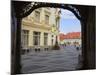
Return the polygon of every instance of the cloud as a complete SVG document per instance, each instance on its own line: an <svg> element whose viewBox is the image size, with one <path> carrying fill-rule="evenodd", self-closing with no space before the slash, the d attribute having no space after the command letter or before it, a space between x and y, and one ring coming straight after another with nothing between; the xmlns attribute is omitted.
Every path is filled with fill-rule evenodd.
<svg viewBox="0 0 100 75"><path fill-rule="evenodd" d="M67 10L61 9L61 15L60 15L62 19L78 19L76 17L71 11Z"/></svg>

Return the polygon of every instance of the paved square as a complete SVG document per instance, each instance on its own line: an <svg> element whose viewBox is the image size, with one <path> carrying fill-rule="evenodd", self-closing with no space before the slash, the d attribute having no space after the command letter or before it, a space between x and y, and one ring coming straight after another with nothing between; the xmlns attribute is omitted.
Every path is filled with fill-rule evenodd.
<svg viewBox="0 0 100 75"><path fill-rule="evenodd" d="M43 51L37 52L33 51L24 55L21 55L22 72L23 73L34 73L49 72L63 71L67 71L76 70L79 65L80 65L79 60L79 55L81 54L81 50L78 51L74 46L68 46L64 47L61 47L61 50L53 50Z"/></svg>

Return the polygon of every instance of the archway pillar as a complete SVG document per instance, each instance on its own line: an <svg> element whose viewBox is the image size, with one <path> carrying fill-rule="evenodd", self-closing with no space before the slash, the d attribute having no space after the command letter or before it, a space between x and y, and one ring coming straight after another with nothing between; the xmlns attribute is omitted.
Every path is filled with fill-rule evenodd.
<svg viewBox="0 0 100 75"><path fill-rule="evenodd" d="M81 13L82 18L83 16L83 20L81 20L82 28L82 49L83 61L83 65L82 69L95 69L96 67L95 63L96 65L95 61L96 63L95 57L96 59L95 52L96 54L95 49L95 7L87 7L89 8L85 8L80 11Z"/></svg>

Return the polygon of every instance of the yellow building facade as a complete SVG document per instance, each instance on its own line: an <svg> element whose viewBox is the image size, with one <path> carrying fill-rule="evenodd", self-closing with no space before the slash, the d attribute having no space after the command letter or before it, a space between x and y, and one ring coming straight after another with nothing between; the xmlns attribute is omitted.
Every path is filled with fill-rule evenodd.
<svg viewBox="0 0 100 75"><path fill-rule="evenodd" d="M23 46L20 46L24 49L30 49L30 48L34 50L35 49L41 49L39 50L49 49L54 45L55 45L56 40L57 41L59 42L59 37L56 38L57 35L58 37L59 33L59 23L60 15L59 13L60 9L56 8L39 8L35 10L28 16L26 17L22 20L22 25L21 40L21 45Z"/></svg>

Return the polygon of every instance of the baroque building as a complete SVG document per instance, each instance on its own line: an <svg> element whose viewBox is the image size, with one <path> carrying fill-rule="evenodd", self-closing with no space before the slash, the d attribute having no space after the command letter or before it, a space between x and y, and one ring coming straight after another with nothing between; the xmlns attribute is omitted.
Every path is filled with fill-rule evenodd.
<svg viewBox="0 0 100 75"><path fill-rule="evenodd" d="M47 7L49 8L40 8L36 9L28 16L24 18L23 17L22 24L21 39L21 45L22 49L27 51L28 50L45 50L53 48L51 47L54 46L56 41L60 42L59 41L59 36L58 38L59 32L59 27L60 13L60 9L56 8L51 8Z"/></svg>

